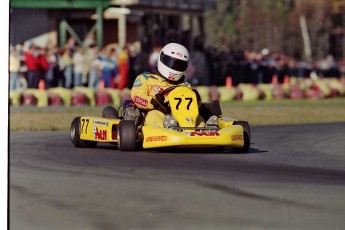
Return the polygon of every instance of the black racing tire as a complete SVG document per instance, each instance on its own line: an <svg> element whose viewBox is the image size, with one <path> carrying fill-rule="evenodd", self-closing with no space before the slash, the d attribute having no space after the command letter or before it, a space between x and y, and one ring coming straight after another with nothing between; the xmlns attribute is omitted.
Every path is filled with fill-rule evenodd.
<svg viewBox="0 0 345 230"><path fill-rule="evenodd" d="M118 111L112 106L108 106L104 108L102 112L102 117L105 118L117 119L119 118Z"/></svg>
<svg viewBox="0 0 345 230"><path fill-rule="evenodd" d="M97 146L97 142L91 141L80 140L80 117L75 117L77 118L74 118L71 124L70 131L70 138L73 145L78 148L89 147L95 147Z"/></svg>
<svg viewBox="0 0 345 230"><path fill-rule="evenodd" d="M119 150L124 151L134 151L136 148L136 131L135 122L131 120L121 120L119 124L117 139L118 137L118 146Z"/></svg>
<svg viewBox="0 0 345 230"><path fill-rule="evenodd" d="M247 153L249 152L250 142L250 127L248 122L246 121L234 121L233 125L241 125L243 128L244 146L241 148L233 148L234 152L237 153Z"/></svg>

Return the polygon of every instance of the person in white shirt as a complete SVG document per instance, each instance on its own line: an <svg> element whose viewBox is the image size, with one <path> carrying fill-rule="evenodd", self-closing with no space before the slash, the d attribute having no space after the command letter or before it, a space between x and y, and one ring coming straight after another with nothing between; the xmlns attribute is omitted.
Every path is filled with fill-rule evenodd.
<svg viewBox="0 0 345 230"><path fill-rule="evenodd" d="M82 47L78 47L76 52L74 53L73 57L73 61L74 69L73 67L74 77L74 87L81 86L83 85L83 73L85 61L83 50L83 48Z"/></svg>
<svg viewBox="0 0 345 230"><path fill-rule="evenodd" d="M10 84L10 91L13 91L18 89L18 80L19 76L20 60L18 54L15 48L12 48L10 56L9 64L10 78L9 80Z"/></svg>

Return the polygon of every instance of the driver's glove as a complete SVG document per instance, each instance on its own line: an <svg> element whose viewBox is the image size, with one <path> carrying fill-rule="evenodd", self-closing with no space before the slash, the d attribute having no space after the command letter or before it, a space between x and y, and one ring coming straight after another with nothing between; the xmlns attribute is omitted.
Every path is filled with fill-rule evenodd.
<svg viewBox="0 0 345 230"><path fill-rule="evenodd" d="M150 102L151 102L151 104L155 107L153 108L157 108L161 107L159 105L160 102L160 104L164 104L164 100L165 100L164 96L160 94L157 94L154 96L153 97Z"/></svg>

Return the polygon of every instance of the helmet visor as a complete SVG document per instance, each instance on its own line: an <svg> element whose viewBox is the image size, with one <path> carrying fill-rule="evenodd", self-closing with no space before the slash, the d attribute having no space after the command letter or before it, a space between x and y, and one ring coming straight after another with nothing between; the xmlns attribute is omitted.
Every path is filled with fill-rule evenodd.
<svg viewBox="0 0 345 230"><path fill-rule="evenodd" d="M182 72L186 71L186 70L188 66L188 61L186 61L179 59L166 55L162 52L161 52L160 56L160 60L163 64L172 69L178 71Z"/></svg>

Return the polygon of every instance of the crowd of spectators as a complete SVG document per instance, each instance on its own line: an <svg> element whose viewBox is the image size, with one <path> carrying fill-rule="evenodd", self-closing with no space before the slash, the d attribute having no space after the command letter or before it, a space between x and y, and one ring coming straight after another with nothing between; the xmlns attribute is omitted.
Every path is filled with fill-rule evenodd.
<svg viewBox="0 0 345 230"><path fill-rule="evenodd" d="M341 76L345 77L345 65L344 61L336 61L331 54L320 60L316 60L312 63L304 61L299 61L286 55L276 53L272 53L267 49L263 49L259 51L248 51L250 50L224 52L213 48L205 49L198 47L191 52L191 64L189 68L190 73L188 77L194 85L213 85L220 86L225 85L227 77L231 76L233 85L237 85L241 83L257 84L262 83L270 83L275 80L280 83L283 83L286 76L299 78L322 77L326 78L331 77L340 78Z"/></svg>
<svg viewBox="0 0 345 230"><path fill-rule="evenodd" d="M21 45L10 47L10 59L9 64L10 80L10 91L20 89L24 87L36 89L42 87L40 84L44 82L44 88L47 89L54 87L62 87L70 89L74 87L81 86L89 87L97 91L101 83L103 87L108 87L121 89L128 87L130 60L129 53L127 47L117 51L116 46L107 46L100 50L98 46L94 43L84 46L79 46L74 43L69 42L62 50L58 47L40 47L32 43L26 47ZM25 82L25 86L22 86L23 82Z"/></svg>
<svg viewBox="0 0 345 230"><path fill-rule="evenodd" d="M332 55L328 55L324 58L310 62L305 61L291 57L287 55L273 52L266 48L259 50L240 50L230 47L230 51L224 51L224 47L213 48L205 46L204 37L200 35L190 40L190 34L186 33L178 34L170 32L161 37L157 36L154 40L156 44L164 44L168 42L177 42L185 45L190 52L191 59L187 70L186 77L189 82L193 85L211 86L210 85L222 86L226 85L228 77L231 77L233 86L235 86L241 83L257 84L262 83L271 83L275 81L282 84L287 77L307 78L314 77L334 77L336 78L345 77L345 60L336 60ZM158 58L157 51L162 47L159 45L153 47L149 61L151 67L151 57Z"/></svg>
<svg viewBox="0 0 345 230"><path fill-rule="evenodd" d="M138 74L152 70L156 65L161 45L155 45L151 51L145 52L140 46L139 42L128 45L120 50L114 46L106 46L100 50L94 42L86 46L77 46L73 41L67 43L63 50L58 47L40 47L34 44L25 47L18 45L10 48L10 91L22 88L20 79L25 79L29 88L39 88L42 80L46 89L54 87L64 87L70 89L77 86L85 86L96 90L100 87L123 89L132 87L134 80ZM285 76L292 76L302 78L309 78L313 74L320 77L340 77L345 75L344 62L336 61L331 54L320 60L309 63L302 61L297 61L287 55L272 53L267 49L259 51L234 51L226 52L211 48L206 48L196 41L190 50L191 61L186 74L186 78L193 86L202 85L207 86L212 85L221 86L225 85L227 76L232 77L232 82L235 86L241 83L249 83L253 84L264 83L271 83L275 75L278 82L283 82Z"/></svg>

